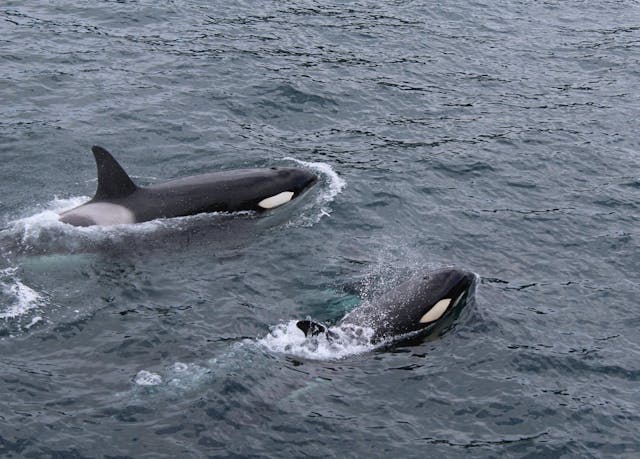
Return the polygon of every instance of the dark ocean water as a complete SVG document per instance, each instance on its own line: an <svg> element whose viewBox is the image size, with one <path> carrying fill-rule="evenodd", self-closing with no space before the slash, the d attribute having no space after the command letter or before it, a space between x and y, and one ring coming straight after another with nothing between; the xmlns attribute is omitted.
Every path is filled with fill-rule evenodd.
<svg viewBox="0 0 640 459"><path fill-rule="evenodd" d="M640 230L640 5L635 1L254 2L142 1L35 2L3 1L0 15L0 457L498 457L531 458L640 457ZM57 222L56 211L81 202L95 192L95 167L89 150L94 143L110 149L139 184L228 168L299 164L318 172L322 183L302 200L261 219L252 215L209 215L104 229L75 229ZM311 345L293 326L294 320L308 317L332 323L364 299L385 291L418 270L450 265L466 268L481 276L475 297L444 336L391 347Z"/></svg>

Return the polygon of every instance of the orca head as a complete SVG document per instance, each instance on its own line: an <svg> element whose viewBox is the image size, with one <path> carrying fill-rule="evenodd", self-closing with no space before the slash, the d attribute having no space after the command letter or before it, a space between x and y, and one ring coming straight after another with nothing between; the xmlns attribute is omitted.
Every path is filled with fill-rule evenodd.
<svg viewBox="0 0 640 459"><path fill-rule="evenodd" d="M352 324L367 327L373 330L372 342L403 339L404 335L419 336L446 328L448 324L452 323L472 292L476 277L474 273L452 268L448 268L430 272L417 274L376 299L366 301L346 315L338 325Z"/></svg>
<svg viewBox="0 0 640 459"><path fill-rule="evenodd" d="M420 284L418 288L420 296L419 306L412 315L415 322L413 326L418 330L428 328L446 316L450 316L461 308L466 302L471 290L475 283L477 277L473 273L453 268L446 268L423 274L419 280Z"/></svg>
<svg viewBox="0 0 640 459"><path fill-rule="evenodd" d="M446 268L415 276L375 302L371 303L371 307L362 310L358 316L353 315L349 321L362 320L376 330L374 340L386 339L416 333L421 335L439 330L451 323L462 308L466 303L476 278L473 273L453 268Z"/></svg>
<svg viewBox="0 0 640 459"><path fill-rule="evenodd" d="M281 168L273 168L276 172L279 179L286 184L287 191L293 192L293 198L303 193L318 181L318 177L314 174L306 170L298 168Z"/></svg>
<svg viewBox="0 0 640 459"><path fill-rule="evenodd" d="M266 210L273 209L287 203L302 194L308 189L315 184L318 180L317 176L306 170L295 168L284 168L272 167L271 170L275 175L275 179L271 177L270 181L276 182L278 187L283 191L276 194L264 198L257 202L257 206L259 210Z"/></svg>
<svg viewBox="0 0 640 459"><path fill-rule="evenodd" d="M452 324L473 293L477 277L473 273L453 268L446 268L415 276L375 300L366 301L346 315L346 316L335 325L344 332L354 326L369 329L372 333L368 339L374 344L383 341L396 342L411 339L422 339L427 335L438 335ZM323 335L330 341L339 338L337 334L325 325L311 320L303 320L296 323L297 327L308 337Z"/></svg>

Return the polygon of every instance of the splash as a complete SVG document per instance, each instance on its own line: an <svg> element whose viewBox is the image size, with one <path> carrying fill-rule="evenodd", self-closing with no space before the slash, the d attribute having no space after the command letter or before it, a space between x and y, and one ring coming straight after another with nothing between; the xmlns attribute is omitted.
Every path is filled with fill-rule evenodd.
<svg viewBox="0 0 640 459"><path fill-rule="evenodd" d="M374 330L368 328L349 326L342 327L338 326L330 329L334 335L329 341L324 334L308 337L296 326L297 321L293 320L286 323L275 326L268 335L259 340L258 345L271 352L290 355L311 360L334 360L369 352L380 346L382 343L371 344L371 338Z"/></svg>
<svg viewBox="0 0 640 459"><path fill-rule="evenodd" d="M44 304L45 300L43 296L35 290L23 283L16 275L17 268L12 267L0 270L0 289L2 292L3 304L0 308L0 319L9 320L19 319L23 316L35 310ZM32 318L30 322L24 328L30 328L43 319L38 316Z"/></svg>
<svg viewBox="0 0 640 459"><path fill-rule="evenodd" d="M318 195L316 203L319 207L319 211L311 223L317 223L322 217L331 215L332 210L329 204L334 200L336 196L342 192L346 185L346 181L340 177L330 164L319 162L310 162L304 161L291 157L286 157L282 159L293 161L309 169L315 170L325 177L326 188Z"/></svg>
<svg viewBox="0 0 640 459"><path fill-rule="evenodd" d="M133 225L129 224L115 225L102 227L100 226L78 227L59 222L59 214L78 206L92 199L83 195L66 199L60 199L56 198L49 203L45 209L33 215L9 222L7 230L21 235L22 244L29 244L42 238L46 233L57 232L67 235L73 235L91 238L102 238L125 232L136 232L141 233L150 232L158 228L166 226L166 220L160 219Z"/></svg>
<svg viewBox="0 0 640 459"><path fill-rule="evenodd" d="M58 220L60 212L70 209L77 206L91 198L82 196L66 199L60 199L56 198L49 203L45 209L33 215L8 222L8 228L2 232L8 232L19 235L23 244L28 244L29 242L39 238L43 230L54 227L63 227L63 224Z"/></svg>
<svg viewBox="0 0 640 459"><path fill-rule="evenodd" d="M73 253L102 248L116 250L126 244L144 243L148 237L159 238L166 237L186 228L209 227L213 224L220 224L230 219L242 217L250 218L256 213L248 211L230 213L215 212L172 218L162 218L140 223L103 226L78 227L59 222L59 213L77 206L89 200L88 197L81 196L67 199L55 199L48 203L45 209L30 216L11 221L0 232L0 254L10 257L24 253L31 255L57 253Z"/></svg>

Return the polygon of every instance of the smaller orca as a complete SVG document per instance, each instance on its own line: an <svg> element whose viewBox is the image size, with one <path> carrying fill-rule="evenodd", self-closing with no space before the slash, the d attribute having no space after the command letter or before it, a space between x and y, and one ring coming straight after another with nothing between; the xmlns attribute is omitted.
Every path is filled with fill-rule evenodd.
<svg viewBox="0 0 640 459"><path fill-rule="evenodd" d="M413 338L430 334L442 329L444 325L451 322L467 302L476 282L476 275L470 272L453 268L447 268L417 275L373 301L366 301L350 312L333 327L309 320L298 321L296 325L307 337L324 334L329 341L338 339L337 329L361 336L364 328L371 333L369 339L372 345L387 340L395 340Z"/></svg>
<svg viewBox="0 0 640 459"><path fill-rule="evenodd" d="M137 186L108 151L98 146L93 146L92 151L96 160L98 180L97 190L93 199L77 207L60 214L59 221L76 226L111 225L143 222L159 218L171 218L211 212L266 211L283 205L302 194L317 182L318 178L310 172L299 168L263 168L228 170L186 177L145 187Z"/></svg>

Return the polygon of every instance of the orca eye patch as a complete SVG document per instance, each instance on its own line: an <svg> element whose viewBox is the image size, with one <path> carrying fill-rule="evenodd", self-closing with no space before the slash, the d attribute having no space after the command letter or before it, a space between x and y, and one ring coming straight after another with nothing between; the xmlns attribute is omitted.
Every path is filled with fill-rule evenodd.
<svg viewBox="0 0 640 459"><path fill-rule="evenodd" d="M293 198L294 192L289 191L285 191L278 194L262 200L257 204L264 209L271 209L282 205L288 202Z"/></svg>
<svg viewBox="0 0 640 459"><path fill-rule="evenodd" d="M450 304L452 300L451 298L446 298L439 301L431 307L431 309L420 318L419 323L428 323L433 322L439 319L446 311Z"/></svg>

